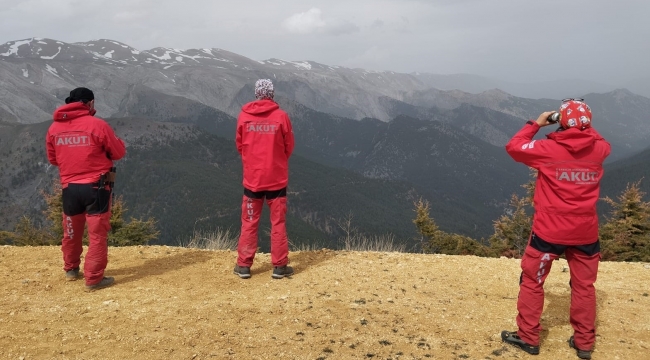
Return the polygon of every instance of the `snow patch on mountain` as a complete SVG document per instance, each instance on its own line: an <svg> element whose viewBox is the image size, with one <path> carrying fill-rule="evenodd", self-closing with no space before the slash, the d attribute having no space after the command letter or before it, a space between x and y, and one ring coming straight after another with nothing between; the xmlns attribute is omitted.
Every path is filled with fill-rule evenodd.
<svg viewBox="0 0 650 360"><path fill-rule="evenodd" d="M46 70L55 76L60 78L56 69L48 64L46 64Z"/></svg>
<svg viewBox="0 0 650 360"><path fill-rule="evenodd" d="M170 55L171 51L167 50L162 56L159 56L150 51L147 51L146 53L160 60L171 60L171 56ZM151 60L153 60L152 58Z"/></svg>
<svg viewBox="0 0 650 360"><path fill-rule="evenodd" d="M23 45L29 44L31 43L33 39L28 39L26 40L22 40L16 41L12 44L7 52L0 54L0 56L6 56L17 55L18 51L18 48Z"/></svg>
<svg viewBox="0 0 650 360"><path fill-rule="evenodd" d="M105 58L105 55L103 54L101 54L97 52L91 51L87 51L91 54L92 54L94 59Z"/></svg>
<svg viewBox="0 0 650 360"><path fill-rule="evenodd" d="M114 41L108 41L110 42L117 45L128 49L129 47L130 46Z"/></svg>
<svg viewBox="0 0 650 360"><path fill-rule="evenodd" d="M262 61L261 63L266 65L269 64L278 66L282 66L286 64L286 62L282 60L278 59L270 59L268 60Z"/></svg>
<svg viewBox="0 0 650 360"><path fill-rule="evenodd" d="M302 69L310 70L312 69L312 65L308 62L305 61L301 62L291 62L293 65L299 68L304 68Z"/></svg>
<svg viewBox="0 0 650 360"><path fill-rule="evenodd" d="M256 61L263 65L285 66L291 66L295 68L307 70L312 70L313 66L311 62L307 61L288 61L280 59L272 58L267 60L261 61ZM320 65L321 64L313 63L316 65Z"/></svg>
<svg viewBox="0 0 650 360"><path fill-rule="evenodd" d="M51 56L41 56L41 59L44 59L49 60L53 59L58 55L60 54L62 48L59 45L57 53Z"/></svg>

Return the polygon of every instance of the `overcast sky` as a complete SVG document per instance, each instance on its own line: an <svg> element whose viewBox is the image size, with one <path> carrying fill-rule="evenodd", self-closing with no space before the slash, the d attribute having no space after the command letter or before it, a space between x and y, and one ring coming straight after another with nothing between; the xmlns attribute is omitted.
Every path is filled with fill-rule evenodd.
<svg viewBox="0 0 650 360"><path fill-rule="evenodd" d="M471 73L514 82L554 80L566 77L604 82L615 85L640 77L650 77L650 0L438 0L330 0L326 1L292 0L263 1L257 0L0 0L0 43L32 37L46 37L68 42L75 42L103 38L121 41L141 50L157 47L190 48L221 48L258 60L277 58L288 60L311 60L330 65L402 72L427 72L439 74Z"/></svg>

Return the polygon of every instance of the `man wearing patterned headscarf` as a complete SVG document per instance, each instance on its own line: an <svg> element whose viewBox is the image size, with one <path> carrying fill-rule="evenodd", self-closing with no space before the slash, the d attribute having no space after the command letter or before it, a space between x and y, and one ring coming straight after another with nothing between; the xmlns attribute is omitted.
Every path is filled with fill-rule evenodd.
<svg viewBox="0 0 650 360"><path fill-rule="evenodd" d="M236 134L236 147L242 158L244 195L242 200L241 233L238 244L238 257L234 270L235 274L244 279L250 278L251 274L250 269L253 263L258 242L258 227L264 199L270 208L271 226L271 260L274 267L272 278L279 279L293 274L293 267L287 266L289 249L286 228L288 169L288 161L294 147L294 139L291 121L287 115L274 100L274 92L273 83L267 79L260 79L255 84L255 101L245 104L238 118Z"/></svg>
<svg viewBox="0 0 650 360"><path fill-rule="evenodd" d="M592 126L592 112L583 99L564 99L558 113L554 111L542 113L536 121L530 121L506 144L506 150L514 160L536 169L538 173L534 196L534 215L531 235L521 262L520 289L517 306L519 313L517 317L518 331L502 331L502 340L518 347L531 354L538 355L541 329L540 320L544 304L544 292L543 285L554 260L564 253L570 269L571 304L570 309L570 321L575 333L568 339L569 346L576 349L579 359L590 359L595 340L596 296L594 285L597 275L600 252L598 233L598 216L596 210L603 170L602 165L612 148ZM556 123L560 124L558 131L552 132L543 140L532 140L539 128Z"/></svg>

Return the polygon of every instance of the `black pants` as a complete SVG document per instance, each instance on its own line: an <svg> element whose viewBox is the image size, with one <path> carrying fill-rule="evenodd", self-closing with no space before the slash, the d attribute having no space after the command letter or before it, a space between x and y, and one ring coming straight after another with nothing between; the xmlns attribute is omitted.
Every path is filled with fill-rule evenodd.
<svg viewBox="0 0 650 360"><path fill-rule="evenodd" d="M74 216L79 214L86 213L90 215L106 213L109 209L111 189L99 188L97 183L90 184L69 184L67 188L64 188L62 192L63 212L69 216Z"/></svg>
<svg viewBox="0 0 650 360"><path fill-rule="evenodd" d="M250 198L255 199L261 199L266 198L267 200L271 200L280 197L286 197L286 187L279 190L267 191L262 191L254 192L251 190L244 188L244 195Z"/></svg>
<svg viewBox="0 0 650 360"><path fill-rule="evenodd" d="M600 252L600 243L598 239L593 243L585 245L577 245L571 246L565 245L561 245L550 243L542 239L533 232L530 242L530 246L539 251L545 253L551 253L556 255L560 255L564 253L568 247L574 248L584 253L589 256L592 256Z"/></svg>

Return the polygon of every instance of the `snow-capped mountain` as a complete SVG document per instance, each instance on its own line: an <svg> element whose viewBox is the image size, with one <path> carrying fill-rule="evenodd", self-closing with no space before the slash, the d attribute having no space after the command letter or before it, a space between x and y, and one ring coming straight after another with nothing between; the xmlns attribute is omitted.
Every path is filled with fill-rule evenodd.
<svg viewBox="0 0 650 360"><path fill-rule="evenodd" d="M230 113L237 113L240 104L231 104L241 90L253 84L256 79L266 77L275 80L277 94L297 100L314 109L354 118L372 117L389 121L389 112L379 103L382 97L401 99L403 94L416 90L424 90L429 87L411 75L391 72L376 72L325 65L309 61L288 61L276 59L257 61L220 49L187 49L157 48L141 51L119 42L105 39L70 44L47 38L33 38L0 44L0 73L3 79L1 84L6 93L0 95L0 120L27 123L46 120L54 107L64 96L65 91L78 86L86 86L97 91L104 116L109 116L119 111L119 103L127 94L130 85L142 84L171 95L183 96ZM19 99L26 93L37 102L35 106Z"/></svg>
<svg viewBox="0 0 650 360"><path fill-rule="evenodd" d="M71 89L80 86L91 88L96 93L98 114L103 117L129 116L129 104L145 89L151 89L158 93L185 98L236 116L242 104L253 99L253 83L260 78L269 78L274 81L277 97L290 99L317 111L354 119L373 118L388 121L402 114L423 119L462 124L464 130L494 145L502 145L509 132L491 125L480 115L472 115L471 119L458 119L458 114L474 114L473 110L460 108L465 105L494 110L522 119L536 117L540 112L557 108L558 100L536 100L516 97L495 88L476 94L455 90L441 90L435 87L450 87L432 75L380 72L326 65L311 61L288 61L274 58L258 61L221 49L177 49L160 47L141 51L118 41L103 39L77 43L68 43L46 38L32 38L8 42L0 46L0 121L11 123L34 123L47 121L56 107L62 104ZM650 134L646 114L650 112L650 100L623 90L592 97L603 103L603 113L611 117L604 119L601 129L611 128L612 137L629 151L641 150ZM626 119L623 123L609 110L615 107L626 109Z"/></svg>
<svg viewBox="0 0 650 360"><path fill-rule="evenodd" d="M70 44L48 38L33 38L25 40L11 41L0 46L0 58L11 59L34 59L64 61L89 62L101 64L126 65L160 65L164 68L173 65L233 64L239 66L235 62L242 62L257 63L244 57L218 49L194 49L184 50L158 47L150 50L141 51L123 43L114 40L102 39Z"/></svg>

